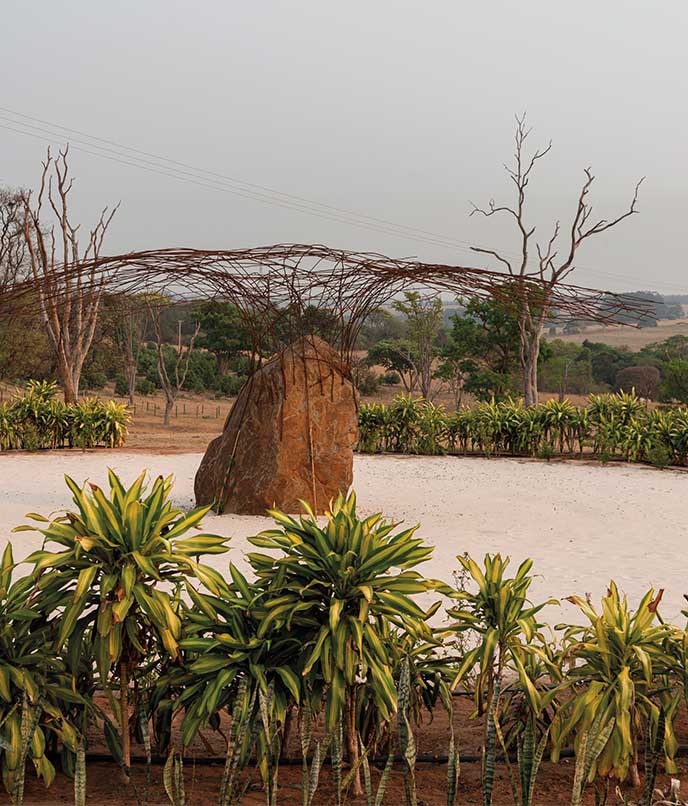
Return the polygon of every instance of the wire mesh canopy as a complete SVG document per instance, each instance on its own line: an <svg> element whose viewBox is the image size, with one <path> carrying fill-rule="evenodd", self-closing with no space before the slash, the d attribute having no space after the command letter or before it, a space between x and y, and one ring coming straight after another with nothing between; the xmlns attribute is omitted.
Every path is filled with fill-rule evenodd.
<svg viewBox="0 0 688 806"><path fill-rule="evenodd" d="M648 303L633 297L529 277L518 277L487 269L392 258L377 253L349 251L316 244L279 244L270 246L231 250L211 250L175 248L142 251L102 257L54 275L50 293L59 295L61 288L74 281L76 273L116 294L158 294L180 300L214 299L234 303L257 346L277 331L290 340L308 334L325 316L328 341L346 358L350 357L359 331L367 316L405 291L415 290L425 294L440 294L456 298L491 297L516 306L525 297L534 305L546 303L559 320L586 319L604 323L619 323L631 313L641 317L650 315ZM8 293L17 297L32 289L33 280L26 280Z"/></svg>
<svg viewBox="0 0 688 806"><path fill-rule="evenodd" d="M521 277L479 268L423 262L306 244L282 244L235 250L165 249L134 252L82 261L12 286L0 302L0 307L17 313L38 312L46 297L78 317L83 295L123 295L129 300L141 294L149 306L168 304L170 299L189 302L215 300L233 303L251 340L253 357L276 357L259 373L253 373L243 388L221 435L210 444L196 479L196 496L244 512L250 500L256 513L271 505L291 506L290 502L271 499L264 504L254 504L266 491L266 477L244 473L242 464L271 466L278 449L293 459L305 444L308 449L298 466L288 465L290 485L319 512L331 494L350 486L353 457L349 440L332 460L332 431L326 397L335 398L334 378L339 377L341 390L349 387L352 355L360 329L371 313L408 291L462 298L495 298L517 312L524 306L553 312L558 319L585 319L608 323L621 322L631 311L642 317L649 312L648 303L635 298L531 277ZM274 424L263 405L270 396L254 389L264 380L263 391L271 389L268 370L279 361L283 389L274 400ZM285 401L288 387L285 366L289 362L293 373L304 381L289 385L293 396L304 395L290 410L301 412L290 420L289 440L284 435ZM352 387L343 421L342 433L356 432L356 398ZM246 435L246 411L253 412L254 431ZM265 447L262 465L254 459L257 444ZM258 440L254 430L265 427L271 439ZM333 490L317 487L325 476ZM249 479L256 489L245 489ZM261 403L260 413L250 408ZM335 465L340 476L331 476Z"/></svg>
<svg viewBox="0 0 688 806"><path fill-rule="evenodd" d="M545 304L558 320L590 320L606 324L627 323L631 313L640 320L651 318L651 303L634 297L531 277L521 277L481 268L422 262L415 259L388 257L377 253L348 251L317 244L280 244L269 246L230 250L168 248L105 256L54 270L48 277L31 277L4 289L0 315L38 314L40 297L69 300L76 284L83 290L87 287L123 295L144 294L189 301L202 299L227 301L235 305L258 354L267 346L274 349L317 331L348 361L361 327L369 315L406 291L443 295L452 298L495 298L517 310L525 298L534 306Z"/></svg>

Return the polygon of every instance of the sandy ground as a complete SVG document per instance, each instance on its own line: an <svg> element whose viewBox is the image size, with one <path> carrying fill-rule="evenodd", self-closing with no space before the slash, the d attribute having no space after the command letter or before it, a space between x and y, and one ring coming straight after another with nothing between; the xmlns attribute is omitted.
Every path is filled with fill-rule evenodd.
<svg viewBox="0 0 688 806"><path fill-rule="evenodd" d="M426 575L451 581L452 571L457 568L456 555L465 551L479 559L487 551L510 555L515 566L526 557L534 558L537 577L532 588L533 600L589 593L598 601L612 576L634 603L650 586L666 588L662 610L665 618L683 621L680 613L688 587L683 564L686 534L688 474L633 466L446 457L356 456L354 482L362 512L381 511L393 519L422 524L419 534L436 547L432 560L420 567ZM128 482L144 467L154 474L175 474L174 503L185 508L193 507L193 478L202 454L149 455L138 453L93 451L0 455L0 547L11 539L17 561L41 545L41 536L25 532L11 535L11 528L23 522L28 511L46 514L71 505L62 474L68 473L81 483L85 478L104 485L109 464ZM245 569L244 552L251 549L245 538L271 525L267 518L230 515L206 517L205 530L232 537L230 554L211 559L211 563L225 571L229 557ZM574 617L576 610L567 603L549 610L547 622Z"/></svg>

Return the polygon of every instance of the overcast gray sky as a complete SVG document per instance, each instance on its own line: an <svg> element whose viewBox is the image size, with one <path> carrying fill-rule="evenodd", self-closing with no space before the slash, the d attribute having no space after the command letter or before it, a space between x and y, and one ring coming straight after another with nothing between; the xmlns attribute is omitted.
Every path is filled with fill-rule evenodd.
<svg viewBox="0 0 688 806"><path fill-rule="evenodd" d="M413 239L340 220L314 216L229 192L202 186L129 165L73 150L74 211L86 228L102 205L122 200L105 251L173 246L240 247L298 240L466 265L482 265L462 244L474 243L514 252L518 244L508 223L468 217L469 201L512 200L502 165L513 151L513 114L527 109L533 146L553 140L553 151L540 165L531 187L531 218L544 238L555 219L570 221L585 165L591 165L598 178L591 194L597 213L608 218L628 205L636 179L646 174L637 215L584 249L573 282L616 290L688 291L685 233L688 215L687 66L688 5L682 0L506 1L302 0L196 0L119 0L115 4L82 0L2 0L1 107L200 168L363 215L443 235L442 245L427 235ZM55 136L18 124L16 115L0 110L0 184L35 186L46 141L58 145L78 136Z"/></svg>

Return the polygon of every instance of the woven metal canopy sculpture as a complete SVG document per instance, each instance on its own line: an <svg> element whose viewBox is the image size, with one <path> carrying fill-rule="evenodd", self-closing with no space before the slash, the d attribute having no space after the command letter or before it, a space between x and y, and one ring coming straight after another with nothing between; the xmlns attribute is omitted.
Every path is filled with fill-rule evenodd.
<svg viewBox="0 0 688 806"><path fill-rule="evenodd" d="M82 276L101 283L113 293L155 292L182 299L221 299L234 304L259 345L278 330L295 338L306 333L314 311L327 311L333 323L330 341L344 359L349 358L362 324L371 312L408 290L443 294L450 297L492 297L513 304L527 294L534 302L546 300L559 319L585 319L615 324L631 311L641 316L648 313L647 304L636 298L563 283L553 283L533 277L521 278L481 268L420 262L414 259L397 259L374 253L348 251L315 244L280 244L271 246L233 250L165 249L136 252L104 257L81 265Z"/></svg>
<svg viewBox="0 0 688 806"><path fill-rule="evenodd" d="M408 290L454 298L493 297L518 309L524 302L556 312L557 319L585 319L608 323L618 322L631 311L647 315L647 304L637 299L534 277L519 277L479 268L426 263L411 259L394 259L378 254L333 249L323 245L283 244L235 250L162 249L100 257L52 273L49 285L38 286L31 279L10 288L4 297L15 313L34 311L41 294L57 300L77 284L120 295L146 294L187 301L205 299L231 302L237 308L259 367L244 386L226 422L222 435L210 444L195 480L198 503L213 503L216 509L259 514L271 505L294 512L299 500L308 500L315 512L322 512L332 496L351 485L357 414L356 396L351 379L351 361L361 327L372 312Z"/></svg>

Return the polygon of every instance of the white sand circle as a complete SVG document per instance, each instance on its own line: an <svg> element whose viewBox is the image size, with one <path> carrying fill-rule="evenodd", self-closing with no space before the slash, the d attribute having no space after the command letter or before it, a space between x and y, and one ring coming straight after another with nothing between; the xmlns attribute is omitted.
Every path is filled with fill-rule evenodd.
<svg viewBox="0 0 688 806"><path fill-rule="evenodd" d="M354 484L362 513L381 511L392 519L421 524L419 534L435 547L433 559L418 568L427 575L451 581L457 554L466 551L479 560L488 551L511 556L514 569L523 558L532 557L537 578L532 587L533 599L590 593L598 603L612 577L634 604L650 586L666 588L661 612L666 619L686 623L680 614L688 588L685 561L688 507L688 473L619 464L607 466L585 463L550 463L516 460L443 457L356 456ZM152 475L173 473L176 479L173 495L176 506L193 507L193 478L202 454L161 454L92 451L0 455L0 549L11 539L17 560L40 546L42 537L25 532L11 535L12 527L24 522L25 512L46 514L70 506L71 500L62 476L66 472L81 483L86 479L105 485L107 465L112 467L128 483L145 467ZM271 525L268 518L228 515L207 517L204 530L232 537L232 553L209 560L223 572L229 558L245 569L244 552L251 549L245 538ZM575 618L575 608L569 604L546 611L549 623Z"/></svg>

